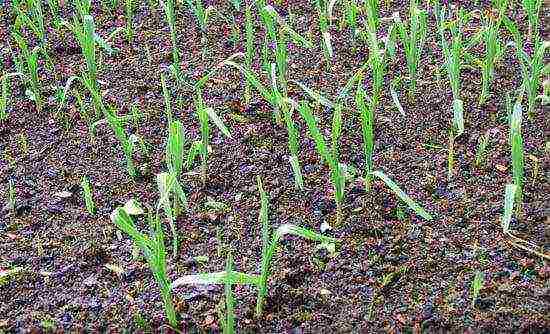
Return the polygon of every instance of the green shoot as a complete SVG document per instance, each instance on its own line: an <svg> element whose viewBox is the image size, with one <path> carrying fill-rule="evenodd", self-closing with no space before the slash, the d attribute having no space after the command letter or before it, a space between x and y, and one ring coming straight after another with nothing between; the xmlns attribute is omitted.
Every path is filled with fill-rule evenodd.
<svg viewBox="0 0 550 334"><path fill-rule="evenodd" d="M237 12L241 12L240 11L242 4L242 0L230 0L230 1L234 8Z"/></svg>
<svg viewBox="0 0 550 334"><path fill-rule="evenodd" d="M141 250L147 262L160 289L166 315L170 326L177 328L178 322L176 316L176 312L172 300L172 288L167 273L166 252L164 242L164 234L158 216L154 218L149 215L149 225L152 231L150 236L138 231L131 217L123 208L119 207L112 212L110 219L117 227L130 236L133 241Z"/></svg>
<svg viewBox="0 0 550 334"><path fill-rule="evenodd" d="M489 136L488 134L484 134L479 137L478 142L476 153L475 164L476 167L479 167L485 163L486 157L486 153L489 142Z"/></svg>
<svg viewBox="0 0 550 334"><path fill-rule="evenodd" d="M353 48L354 52L356 47L355 44L355 37L357 34L358 26L357 21L359 14L360 8L356 0L344 0L344 21L349 28L350 28L352 37Z"/></svg>
<svg viewBox="0 0 550 334"><path fill-rule="evenodd" d="M417 214L425 219L429 221L433 220L433 217L427 212L400 188L397 184L390 179L387 175L380 171L374 171L373 175L381 179L398 197L401 200L411 209Z"/></svg>
<svg viewBox="0 0 550 334"><path fill-rule="evenodd" d="M14 184L12 179L9 179L8 184L8 206L10 211L13 212L15 211L16 205L16 194Z"/></svg>
<svg viewBox="0 0 550 334"><path fill-rule="evenodd" d="M91 187L88 178L84 175L81 180L81 187L83 192L83 196L85 201L85 205L87 210L89 214L94 214L96 210L95 207L93 199Z"/></svg>
<svg viewBox="0 0 550 334"><path fill-rule="evenodd" d="M1 89L0 104L0 122L6 120L8 115L7 110L7 106L9 101L10 91L10 84L9 77L8 75L4 75L1 80L1 85L2 85Z"/></svg>
<svg viewBox="0 0 550 334"><path fill-rule="evenodd" d="M261 206L259 218L262 228L262 252L261 273L258 284L258 294L256 306L256 318L262 315L265 299L267 296L267 288L268 280L271 274L271 265L273 257L281 239L288 234L301 237L305 239L333 245L339 241L333 238L327 237L304 228L299 227L291 224L285 224L280 226L273 234L270 242L270 235L271 233L268 220L268 199L267 195L264 191L260 177L256 177L260 194L260 200Z"/></svg>
<svg viewBox="0 0 550 334"><path fill-rule="evenodd" d="M87 76L91 84L91 88L98 89L97 78L97 66L95 48L96 46L95 29L93 18L89 15L84 15L82 19L82 23L74 16L72 25L66 22L63 23L72 30L82 50L86 62L87 70ZM77 3L81 3L78 0Z"/></svg>
<svg viewBox="0 0 550 334"><path fill-rule="evenodd" d="M461 62L463 51L462 31L460 30L461 18L466 17L462 13L462 9L459 10L459 18L450 24L445 19L445 9L440 7L438 3L436 6L436 16L438 23L438 30L440 37L442 48L445 58L445 66L453 95L453 100L461 100L460 91L460 76ZM449 29L452 35L452 40L450 45L445 34L446 27L450 27Z"/></svg>
<svg viewBox="0 0 550 334"><path fill-rule="evenodd" d="M427 31L427 14L424 10L418 9L417 0L410 0L410 5L409 9L410 21L407 28L398 15L394 17L397 29L404 48L409 74L409 96L412 97L416 89L418 68L420 64L421 57L425 42Z"/></svg>
<svg viewBox="0 0 550 334"><path fill-rule="evenodd" d="M299 106L299 112L307 123L309 134L315 142L317 150L321 157L328 165L331 171L331 178L334 188L334 192L337 209L336 224L340 225L343 219L343 214L342 209L344 198L345 178L344 171L338 160L338 152L337 145L339 134L341 127L341 117L338 116L341 112L341 107L335 108L335 113L333 118L332 131L332 141L333 145L332 150L329 149L324 138L317 125L317 122L314 117L308 104L302 101Z"/></svg>
<svg viewBox="0 0 550 334"><path fill-rule="evenodd" d="M157 211L162 207L167 218L171 229L172 237L172 246L173 256L177 257L179 242L179 240L175 222L175 214L170 201L170 196L174 191L179 184L179 183L173 174L167 173L161 173L156 175L157 186L160 195L160 199L158 205Z"/></svg>
<svg viewBox="0 0 550 334"><path fill-rule="evenodd" d="M60 10L59 0L47 0L47 3L52 17L52 21L55 28L58 29L61 27Z"/></svg>
<svg viewBox="0 0 550 334"><path fill-rule="evenodd" d="M522 0L522 4L525 11L526 11L529 24L528 32L530 39L536 43L539 38L539 34L540 22L539 13L542 6L543 0Z"/></svg>
<svg viewBox="0 0 550 334"><path fill-rule="evenodd" d="M367 23L370 29L374 31L377 31L379 24L380 19L379 16L379 11L378 0L366 0L365 3L366 6L365 9L367 13Z"/></svg>
<svg viewBox="0 0 550 334"><path fill-rule="evenodd" d="M210 13L215 9L211 6L206 7L208 8L204 8L204 6L202 2L204 0L186 0L186 2L190 10L192 11L196 18L200 28L203 32L205 32L207 27L207 23Z"/></svg>
<svg viewBox="0 0 550 334"><path fill-rule="evenodd" d="M232 288L232 284L231 280L226 280L224 286L225 284L225 305L226 303L225 311L226 315L225 320L223 323L223 334L233 334L235 331L235 303ZM225 273L226 272L228 276L233 276L233 258L231 252L228 252L227 256Z"/></svg>
<svg viewBox="0 0 550 334"><path fill-rule="evenodd" d="M472 302L471 304L473 308L474 306L476 301L482 288L483 288L484 280L484 276L483 272L476 272L476 273L471 285L472 297Z"/></svg>
<svg viewBox="0 0 550 334"><path fill-rule="evenodd" d="M321 32L322 40L322 48L325 58L326 63L329 64L333 56L333 51L330 32L329 31L329 19L328 10L326 7L326 1L322 0L316 0L315 3L316 7L319 17L319 27Z"/></svg>
<svg viewBox="0 0 550 334"><path fill-rule="evenodd" d="M129 43L132 43L133 39L133 27L134 9L134 5L133 0L126 0L125 3L125 11L126 29L126 33L127 39Z"/></svg>
<svg viewBox="0 0 550 334"><path fill-rule="evenodd" d="M177 80L180 81L181 79L181 70L179 49L177 45L177 35L175 13L174 4L174 0L166 0L162 2L165 14L169 27L172 46L172 55L173 63L171 66L172 71L175 75Z"/></svg>
<svg viewBox="0 0 550 334"><path fill-rule="evenodd" d="M517 189L516 194L516 200L519 206L521 206L524 180L524 154L523 139L521 130L522 126L522 108L519 102L515 104L514 109L510 117L510 139L513 177L514 183Z"/></svg>
<svg viewBox="0 0 550 334"><path fill-rule="evenodd" d="M453 175L454 163L454 144L455 136L452 130L450 130L449 133L448 156L447 154L447 177L448 181L451 181Z"/></svg>
<svg viewBox="0 0 550 334"><path fill-rule="evenodd" d="M366 164L365 177L365 183L366 191L369 192L371 188L373 167L374 136L373 126L374 120L373 108L369 102L365 102L365 93L361 82L357 85L356 100L356 104L360 113L363 141L363 146Z"/></svg>
<svg viewBox="0 0 550 334"><path fill-rule="evenodd" d="M500 32L499 32L501 20L500 17L496 19L490 16L484 17L484 25L481 32L481 36L485 45L485 54L483 58L481 66L482 68L482 88L479 99L479 104L482 105L486 102L489 96L489 88L494 79L495 73L495 64L499 57L503 49L499 39Z"/></svg>
<svg viewBox="0 0 550 334"><path fill-rule="evenodd" d="M201 179L203 184L206 184L207 172L207 167L209 143L210 129L208 119L210 118L218 128L226 137L230 138L231 136L230 132L219 117L212 108L205 106L202 96L202 91L198 90L195 96L195 111L199 120L201 136L201 148L200 152L201 160Z"/></svg>
<svg viewBox="0 0 550 334"><path fill-rule="evenodd" d="M507 184L505 188L504 212L501 221L501 226L505 234L510 235L510 224L512 217L514 208L514 204L516 196L517 186L513 184Z"/></svg>
<svg viewBox="0 0 550 334"><path fill-rule="evenodd" d="M127 169L128 173L131 177L137 177L137 172L133 161L134 143L130 139L125 130L121 120L116 115L114 108L110 108L109 110L105 110L105 116L108 123L113 130L117 138L120 142L122 146L122 150L125 156Z"/></svg>
<svg viewBox="0 0 550 334"><path fill-rule="evenodd" d="M174 215L178 217L180 209L180 202L187 209L187 199L179 182L179 178L181 175L184 165L184 153L185 137L182 124L178 121L173 121L170 125L166 151L166 160L169 172L175 183L174 188L176 191L176 195L174 201Z"/></svg>
<svg viewBox="0 0 550 334"><path fill-rule="evenodd" d="M529 118L532 118L534 113L535 105L539 92L544 74L544 61L546 52L550 47L550 42L546 41L542 42L537 39L534 43L534 49L532 55L525 51L523 39L516 24L505 16L502 20L511 34L514 40L514 45L516 50L516 54L520 64L523 79L521 88L522 92L526 92L528 105L528 114Z"/></svg>

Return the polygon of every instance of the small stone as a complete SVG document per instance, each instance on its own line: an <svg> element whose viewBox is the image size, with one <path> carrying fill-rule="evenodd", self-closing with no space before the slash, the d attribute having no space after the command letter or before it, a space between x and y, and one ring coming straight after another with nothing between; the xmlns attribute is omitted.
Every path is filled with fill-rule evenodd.
<svg viewBox="0 0 550 334"><path fill-rule="evenodd" d="M503 173L507 171L507 167L503 165L499 164L495 165L495 167L498 171L503 172Z"/></svg>
<svg viewBox="0 0 550 334"><path fill-rule="evenodd" d="M73 193L72 193L68 191L62 191L54 194L54 196L59 198L66 199L72 197Z"/></svg>
<svg viewBox="0 0 550 334"><path fill-rule="evenodd" d="M321 233L325 233L327 231L332 229L332 227L325 221L321 224L320 229Z"/></svg>

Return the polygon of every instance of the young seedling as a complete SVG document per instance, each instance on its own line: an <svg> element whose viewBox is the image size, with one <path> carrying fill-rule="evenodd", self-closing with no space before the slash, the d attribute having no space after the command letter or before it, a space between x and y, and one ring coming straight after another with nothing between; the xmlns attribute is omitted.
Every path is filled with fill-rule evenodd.
<svg viewBox="0 0 550 334"><path fill-rule="evenodd" d="M330 26L329 25L329 16L328 12L327 3L325 0L315 0L316 7L319 17L319 27L321 32L322 40L322 48L325 60L328 67L333 57L333 51L331 39L331 35L329 31Z"/></svg>
<svg viewBox="0 0 550 334"><path fill-rule="evenodd" d="M44 17L42 7L42 2L38 0L27 0L27 5L30 10L30 16L23 12L20 8L19 3L14 3L13 8L16 15L16 25L24 25L28 27L36 36L39 39L41 47L45 45L45 32Z"/></svg>
<svg viewBox="0 0 550 334"><path fill-rule="evenodd" d="M225 316L220 316L220 320L223 333L231 334L235 332L235 301L232 289L232 285L251 285L258 287L260 279L259 275L252 275L234 271L233 259L230 251L227 256L225 271L212 273L203 273L183 276L175 280L171 285L171 289L184 285L204 285L223 284L225 288Z"/></svg>
<svg viewBox="0 0 550 334"><path fill-rule="evenodd" d="M516 187L516 201L518 204L518 209L521 207L523 186L524 182L524 152L522 132L521 130L522 126L522 109L521 105L518 101L514 107L512 114L510 116L510 139L512 164L512 168L514 184Z"/></svg>
<svg viewBox="0 0 550 334"><path fill-rule="evenodd" d="M14 212L16 207L16 194L14 185L13 180L9 179L8 182L8 207L11 212Z"/></svg>
<svg viewBox="0 0 550 334"><path fill-rule="evenodd" d="M512 35L517 57L521 66L522 79L521 91L526 93L528 105L528 115L531 120L534 113L535 105L540 89L545 67L544 61L547 51L550 47L550 42L546 41L543 42L538 39L534 42L532 54L531 56L526 50L523 39L516 24L505 16L503 22Z"/></svg>
<svg viewBox="0 0 550 334"><path fill-rule="evenodd" d="M542 6L543 0L522 0L522 4L524 9L527 14L527 16L529 23L528 31L529 37L534 43L537 43L539 36L539 32L540 22L539 13Z"/></svg>
<svg viewBox="0 0 550 334"><path fill-rule="evenodd" d="M63 24L67 26L74 34L82 50L86 63L87 71L86 76L90 83L90 87L95 90L98 90L97 77L97 65L95 49L96 45L96 35L94 22L92 16L83 14L81 22L76 16L74 16L72 25L64 21ZM85 11L87 9L81 9L81 11ZM80 4L80 1L76 2Z"/></svg>
<svg viewBox="0 0 550 334"><path fill-rule="evenodd" d="M90 215L94 214L96 210L95 205L93 199L91 187L88 178L84 175L81 180L81 187L83 192L83 196L85 201L85 205L87 210Z"/></svg>
<svg viewBox="0 0 550 334"><path fill-rule="evenodd" d="M425 219L429 221L433 220L432 214L427 213L425 209L418 204L409 196L394 182L385 174L381 171L376 170L372 174L382 180L394 193L402 201L411 209L417 214Z"/></svg>
<svg viewBox="0 0 550 334"><path fill-rule="evenodd" d="M231 139L231 134L223 122L212 108L205 106L202 96L202 90L197 90L195 97L195 110L200 123L201 141L200 153L201 159L201 179L204 185L206 182L207 174L207 170L210 129L208 119L210 118L222 133L222 134Z"/></svg>
<svg viewBox="0 0 550 334"><path fill-rule="evenodd" d="M61 27L60 9L59 0L47 0L47 3L52 17L52 21L55 28L58 29Z"/></svg>
<svg viewBox="0 0 550 334"><path fill-rule="evenodd" d="M174 199L174 215L178 216L181 210L181 206L187 210L187 198L179 181L184 165L184 153L185 137L182 124L178 121L173 121L170 125L166 151L166 160L169 172L174 181L175 198Z"/></svg>
<svg viewBox="0 0 550 334"><path fill-rule="evenodd" d="M373 130L374 116L372 104L365 101L366 97L362 85L361 80L357 86L356 99L356 104L360 112L361 124L363 139L363 146L366 164L365 165L365 187L367 192L369 192L371 188L372 178L372 172L374 171L373 162L374 140L374 132Z"/></svg>
<svg viewBox="0 0 550 334"><path fill-rule="evenodd" d="M164 0L162 2L165 14L169 27L172 46L172 56L173 64L171 65L171 69L179 83L182 80L181 73L180 55L179 50L177 43L177 35L175 13L174 4L174 0Z"/></svg>
<svg viewBox="0 0 550 334"><path fill-rule="evenodd" d="M202 0L185 0L190 10L192 11L196 18L200 28L202 32L205 32L207 27L207 22L210 14L214 9L212 6L204 7Z"/></svg>
<svg viewBox="0 0 550 334"><path fill-rule="evenodd" d="M485 164L486 157L486 153L489 142L489 136L488 134L484 134L479 137L478 142L476 153L475 164L476 167L479 167Z"/></svg>
<svg viewBox="0 0 550 334"><path fill-rule="evenodd" d="M164 242L164 235L160 221L159 216L153 217L149 212L149 226L152 232L149 236L137 230L133 220L127 211L123 208L119 207L112 212L110 219L115 225L129 236L142 252L147 262L160 289L161 295L164 305L164 309L170 326L177 328L178 324L176 313L172 300L172 288L167 273L166 252Z"/></svg>
<svg viewBox="0 0 550 334"><path fill-rule="evenodd" d="M475 302L479 296L480 291L483 287L484 281L484 276L483 272L482 272L477 271L475 275L471 285L472 296L472 300L471 304L473 308L475 306Z"/></svg>
<svg viewBox="0 0 550 334"><path fill-rule="evenodd" d="M343 220L343 207L345 184L345 179L344 170L338 159L338 149L337 145L341 129L341 115L342 107L338 106L334 108L334 112L331 135L332 148L328 147L325 140L318 127L317 122L313 115L309 106L306 102L301 102L298 109L307 124L309 133L312 138L315 142L317 151L320 155L322 160L328 164L331 172L331 178L334 188L334 194L337 207L336 224L340 225Z"/></svg>
<svg viewBox="0 0 550 334"><path fill-rule="evenodd" d="M128 173L131 177L136 177L138 174L135 166L133 161L134 143L131 139L127 134L122 122L116 115L116 112L114 108L109 108L111 109L105 111L105 116L108 123L113 130L117 138L120 142L122 146L122 150L125 156L127 169Z"/></svg>
<svg viewBox="0 0 550 334"><path fill-rule="evenodd" d="M342 28L344 22L349 27L351 34L352 46L354 53L356 48L356 43L355 38L357 34L358 28L357 20L359 15L360 7L357 2L357 0L344 0L344 14L342 18L342 22L341 27Z"/></svg>
<svg viewBox="0 0 550 334"><path fill-rule="evenodd" d="M419 65L425 42L427 31L427 13L419 8L417 4L417 0L410 0L409 13L410 17L410 21L407 27L398 15L394 15L394 19L398 33L403 44L405 54L409 73L409 96L412 97L415 92L417 83L417 74Z"/></svg>
<svg viewBox="0 0 550 334"><path fill-rule="evenodd" d="M271 274L271 263L280 242L284 236L288 234L301 237L305 239L333 245L339 241L333 238L327 237L304 228L289 224L282 225L271 235L268 212L269 202L268 197L264 190L260 177L258 175L257 183L260 194L260 211L259 218L262 228L262 251L261 272L258 283L258 293L256 307L256 317L260 317L263 312L264 303L267 296L267 288L268 280Z"/></svg>
<svg viewBox="0 0 550 334"><path fill-rule="evenodd" d="M233 334L235 331L235 301L234 299L231 280L226 280L224 285L225 287L225 318L223 322L222 321L223 334ZM233 276L233 258L231 252L228 252L227 256L226 265L226 272L228 276Z"/></svg>
<svg viewBox="0 0 550 334"><path fill-rule="evenodd" d="M125 7L126 33L127 39L129 43L132 43L133 39L133 28L134 8L135 4L134 4L133 0L126 0L125 3Z"/></svg>
<svg viewBox="0 0 550 334"><path fill-rule="evenodd" d="M8 115L7 110L10 94L10 80L9 82L10 76L7 74L2 77L1 82L2 88L1 86L0 107L0 122L6 120Z"/></svg>
<svg viewBox="0 0 550 334"><path fill-rule="evenodd" d="M494 79L495 71L495 64L503 51L503 48L499 39L500 31L501 18L499 14L499 18L495 18L491 16L485 16L483 27L480 33L485 46L485 54L482 60L481 66L482 68L482 88L479 99L479 104L482 105L486 102L489 96L489 88Z"/></svg>

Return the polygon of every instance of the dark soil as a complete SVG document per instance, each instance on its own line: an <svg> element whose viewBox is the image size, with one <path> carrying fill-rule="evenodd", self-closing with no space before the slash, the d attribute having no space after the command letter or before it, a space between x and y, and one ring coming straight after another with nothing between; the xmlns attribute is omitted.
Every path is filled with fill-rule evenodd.
<svg viewBox="0 0 550 334"><path fill-rule="evenodd" d="M223 243L234 250L237 271L259 273L261 246L258 191L255 179L260 174L270 197L270 221L274 227L289 222L318 231L324 221L333 227L327 233L343 241L333 258L310 242L288 237L277 252L264 317L254 319L255 289L236 286L238 328L243 332L290 333L462 331L491 332L547 332L550 327L550 266L540 257L511 247L500 227L505 184L511 183L511 165L504 97L507 92L515 95L521 79L514 53L510 51L498 65L491 99L482 108L477 104L481 78L479 69L462 71L463 97L465 101L466 132L455 143L457 163L451 183L447 181L447 141L451 117L451 91L444 72L439 82L434 72L443 62L433 18L419 75L420 81L413 101L407 98L405 85L399 90L406 117L398 114L387 89L375 117L375 167L385 172L436 218L429 222L411 212L398 219L399 202L383 183L375 182L373 190L367 194L360 179L347 185L344 224L335 227L335 211L328 169L321 162L302 120L295 114L301 137L300 155L306 186L305 191L296 191L288 162L287 131L273 122L268 105L256 95L253 107L242 106L243 78L232 68L223 68L205 88L205 101L218 112L233 132L230 140L214 129L207 185L192 173L184 178L193 212L178 219L177 226L183 244L177 258L169 257L169 274L172 279L188 274L224 270L224 256L218 253L218 231L223 231ZM120 234L108 218L111 211L132 197L152 207L158 199L154 175L167 169L163 160L166 130L160 74L171 63L170 35L161 9L151 11L144 1L135 14L135 41L130 45L121 34L112 41L121 52L111 58L103 53L99 79L104 98L124 115L134 103L148 118L127 128L144 138L152 149L150 158L135 156L144 176L134 180L128 176L119 144L107 125L99 126L93 137L73 98L68 100L68 132L59 118L53 92L84 66L83 56L71 32L49 29L47 36L56 75L44 67L40 77L49 101L41 112L26 98L24 86L14 82L8 118L0 127L0 190L2 201L8 198L8 181L12 179L16 194L15 214L4 208L0 216L0 269L20 268L19 272L0 282L0 331L14 332L44 330L134 331L168 329L157 286L143 258L134 251L130 238ZM302 34L312 33L318 47L310 51L294 45L289 50L289 76L333 98L368 57L368 47L361 42L353 52L349 31L332 28L335 57L328 70L320 50L316 11L309 1L283 3L278 12L293 16L293 25ZM513 233L539 246L547 255L550 250L550 196L548 143L550 130L548 111L539 105L532 119L524 119L523 132L526 153L526 179L522 215L511 223ZM243 13L235 15L240 32L238 43L230 41L231 25L224 20L235 13L228 1L214 3L219 16L213 15L204 37L191 14L182 4L178 10L178 33L184 71L195 81L221 60L244 49ZM217 309L224 296L222 287L185 287L176 289L174 296L183 329L202 331L218 330ZM364 166L359 120L351 99L345 115L341 160L361 170ZM172 84L174 113L184 124L189 141L198 139L199 131L190 91ZM125 23L122 9L112 15L96 4L93 11L99 35L105 36ZM82 175L90 179L98 212L94 215L87 214L79 185ZM486 132L491 137L485 166L474 166L478 138ZM0 7L0 38L5 46L13 19L7 4ZM401 49L399 59L390 64L386 81L408 74ZM476 271L484 272L485 284L473 306L470 286ZM204 204L209 198L229 205L228 213L205 213ZM382 6L382 17L398 11L406 18L407 5L394 0L392 9ZM319 108L315 111L324 129L330 130L331 111ZM293 85L290 94L296 101L306 97ZM521 9L510 12L517 21L526 22ZM14 70L7 52L2 53L9 73ZM195 256L208 256L206 264L194 263ZM73 193L68 199L55 196L61 190ZM264 31L256 28L258 51ZM549 10L545 9L542 26L548 26ZM389 284L382 284L383 277L394 274ZM68 6L63 11L66 18L73 14ZM476 19L470 29L479 29Z"/></svg>

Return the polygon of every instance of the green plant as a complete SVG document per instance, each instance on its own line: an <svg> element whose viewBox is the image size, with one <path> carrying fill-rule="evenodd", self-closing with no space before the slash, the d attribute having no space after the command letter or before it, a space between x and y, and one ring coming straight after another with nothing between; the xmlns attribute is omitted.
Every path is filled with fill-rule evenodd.
<svg viewBox="0 0 550 334"><path fill-rule="evenodd" d="M2 88L1 86L0 107L0 122L6 120L8 115L7 110L7 106L9 101L10 91L10 84L9 77L7 74L2 77L1 82Z"/></svg>
<svg viewBox="0 0 550 334"><path fill-rule="evenodd" d="M179 181L184 165L184 154L185 136L182 123L178 121L174 121L170 124L166 150L166 160L169 172L174 180L174 187L176 194L174 201L174 212L175 216L179 215L181 204L187 210L187 198Z"/></svg>
<svg viewBox="0 0 550 334"><path fill-rule="evenodd" d="M175 13L174 4L174 0L166 0L162 2L165 14L169 27L172 46L172 57L173 63L170 68L178 81L182 80L181 75L180 52L177 43L177 35Z"/></svg>
<svg viewBox="0 0 550 334"><path fill-rule="evenodd" d="M446 10L437 4L436 7L436 16L438 24L438 30L440 37L442 48L445 58L445 63L444 63L451 87L453 95L453 100L461 100L460 91L460 80L461 60L463 56L462 26L465 16L462 9L458 10L458 18L453 21L449 22L446 21ZM452 39L451 43L448 42L445 32L447 29L450 30Z"/></svg>
<svg viewBox="0 0 550 334"><path fill-rule="evenodd" d="M339 241L337 240L291 224L285 224L276 229L272 236L270 230L268 212L269 202L268 197L263 188L260 176L257 176L257 183L260 194L260 209L259 220L262 226L262 250L261 273L258 282L258 293L256 305L256 318L262 315L265 299L267 296L267 290L268 280L271 274L271 266L274 254L278 247L280 240L287 234L298 236L305 239L333 245Z"/></svg>
<svg viewBox="0 0 550 334"><path fill-rule="evenodd" d="M93 199L91 187L88 178L84 175L81 180L81 187L83 191L83 196L85 201L85 205L87 210L89 214L94 214L96 210Z"/></svg>
<svg viewBox="0 0 550 334"><path fill-rule="evenodd" d="M227 280L224 282L225 290L225 313L226 315L224 321L222 322L223 334L233 334L235 331L235 301L234 299L231 280ZM226 272L228 276L232 276L233 272L233 258L231 252L228 252L227 256L225 273Z"/></svg>
<svg viewBox="0 0 550 334"><path fill-rule="evenodd" d="M330 63L333 56L333 51L330 32L329 31L330 26L329 23L329 15L327 6L327 2L324 0L315 0L315 4L319 18L319 27L321 32L322 40L322 48L325 58L327 65Z"/></svg>
<svg viewBox="0 0 550 334"><path fill-rule="evenodd" d="M471 302L472 307L474 307L476 299L478 298L480 292L483 287L484 281L484 276L483 272L482 272L477 271L475 275L471 285L472 297L472 304Z"/></svg>
<svg viewBox="0 0 550 334"><path fill-rule="evenodd" d="M13 180L9 179L8 182L8 206L9 210L13 212L15 210L16 206L16 194L14 186Z"/></svg>
<svg viewBox="0 0 550 334"><path fill-rule="evenodd" d="M489 97L489 88L494 79L495 68L495 64L503 51L503 48L499 39L500 31L501 17L495 18L491 16L485 16L482 30L481 31L481 37L485 45L485 54L481 62L482 74L482 88L479 99L479 104L483 105Z"/></svg>
<svg viewBox="0 0 550 334"><path fill-rule="evenodd" d="M210 130L208 118L210 118L218 128L226 137L230 138L231 136L230 132L219 117L212 108L205 106L202 96L202 91L198 90L195 95L195 110L200 123L201 141L200 151L201 161L201 178L204 185L206 182L207 174L208 154Z"/></svg>
<svg viewBox="0 0 550 334"><path fill-rule="evenodd" d="M298 110L306 122L308 127L308 132L315 142L316 148L322 159L324 161L328 164L331 172L331 178L334 188L334 194L337 207L337 212L336 221L338 226L342 222L343 218L342 206L344 200L345 180L344 169L338 160L338 149L337 145L341 129L341 107L334 108L334 112L331 135L332 148L328 147L325 140L318 127L315 119L308 104L303 102L299 105Z"/></svg>
<svg viewBox="0 0 550 334"><path fill-rule="evenodd" d="M512 168L514 183L516 187L516 200L519 206L521 205L524 180L524 152L522 132L521 130L522 126L522 108L519 102L514 105L513 113L510 116L510 139L512 164Z"/></svg>
<svg viewBox="0 0 550 334"><path fill-rule="evenodd" d="M475 166L478 167L485 163L486 157L486 152L489 142L489 135L487 134L482 134L478 139L478 143L476 153L475 162Z"/></svg>
<svg viewBox="0 0 550 334"><path fill-rule="evenodd" d="M363 146L366 164L365 177L365 185L367 192L370 191L372 180L372 172L374 171L373 162L374 140L374 116L372 104L365 101L366 96L361 82L357 85L356 100L356 104L359 110L360 114L363 142Z"/></svg>
<svg viewBox="0 0 550 334"><path fill-rule="evenodd" d="M133 39L133 27L134 9L135 5L133 1L134 0L126 0L125 2L125 6L126 34L129 43L132 43Z"/></svg>
<svg viewBox="0 0 550 334"><path fill-rule="evenodd" d="M104 114L109 125L113 130L117 138L120 142L122 146L122 150L125 156L127 169L128 172L131 177L136 177L138 174L133 161L134 143L131 139L127 134L122 122L118 116L117 118L116 112L114 108L109 108Z"/></svg>
<svg viewBox="0 0 550 334"><path fill-rule="evenodd" d="M417 4L417 0L410 0L409 12L410 20L407 27L398 15L394 16L396 27L403 45L407 63L407 67L409 72L409 96L412 97L416 89L418 68L420 63L420 59L424 47L427 30L427 13L419 8Z"/></svg>
<svg viewBox="0 0 550 334"><path fill-rule="evenodd" d="M205 33L207 26L207 22L210 14L214 9L211 5L205 8L202 2L204 0L185 0L190 10L192 11L196 18L200 28Z"/></svg>
<svg viewBox="0 0 550 334"><path fill-rule="evenodd" d="M355 50L355 37L357 32L358 26L357 21L359 14L360 8L356 0L344 0L344 15L343 17L344 21L350 29L352 37L353 49Z"/></svg>
<svg viewBox="0 0 550 334"><path fill-rule="evenodd" d="M366 0L365 3L365 9L367 13L367 23L369 26L371 30L375 31L378 29L380 20L379 15L379 0Z"/></svg>
<svg viewBox="0 0 550 334"><path fill-rule="evenodd" d="M42 7L42 2L38 0L27 0L27 6L30 11L30 15L28 15L20 9L19 4L14 3L13 8L16 15L16 29L19 29L20 26L24 24L36 35L40 42L42 46L45 44L45 32L44 17Z"/></svg>
<svg viewBox="0 0 550 334"><path fill-rule="evenodd" d="M532 55L529 55L525 48L523 39L516 24L505 16L503 22L512 35L517 57L521 66L522 79L521 91L526 93L528 105L528 115L531 119L534 112L536 100L538 96L544 74L544 70L545 66L544 61L546 52L550 47L550 42L546 41L543 42L538 39L534 41Z"/></svg>
<svg viewBox="0 0 550 334"><path fill-rule="evenodd" d="M526 13L527 13L527 17L529 22L529 37L536 42L539 38L539 30L540 22L539 13L542 6L543 0L522 0L521 2Z"/></svg>
<svg viewBox="0 0 550 334"><path fill-rule="evenodd" d="M55 28L58 29L61 27L60 10L59 0L47 0L47 3L52 17L52 21Z"/></svg>
<svg viewBox="0 0 550 334"><path fill-rule="evenodd" d="M402 201L411 209L417 214L429 221L433 220L433 217L427 212L409 196L394 182L385 174L381 171L376 170L372 174L382 180L394 193Z"/></svg>
<svg viewBox="0 0 550 334"><path fill-rule="evenodd" d="M18 44L23 62L19 67L19 71L17 75L23 78L31 89L27 93L36 104L38 110L41 110L43 105L42 100L41 88L39 80L38 65L39 67L38 60L40 49L37 47L31 50L30 51L26 40L23 37L20 32L13 30L12 32L12 36Z"/></svg>
<svg viewBox="0 0 550 334"><path fill-rule="evenodd" d="M64 21L63 24L69 27L74 34L82 50L86 63L87 71L86 75L92 89L96 90L98 89L97 80L97 65L95 49L96 48L95 27L93 17L89 15L82 15L82 22L74 15L72 25ZM81 1L77 1L76 3L81 3ZM82 9L84 12L86 9Z"/></svg>
<svg viewBox="0 0 550 334"><path fill-rule="evenodd" d="M150 236L138 231L131 217L124 208L120 207L112 212L110 219L115 225L129 236L142 252L147 262L160 289L162 300L163 300L165 313L168 319L170 326L176 328L178 324L176 313L172 300L172 288L167 273L166 252L164 242L164 235L158 215L154 218L149 212L148 219L151 231Z"/></svg>

